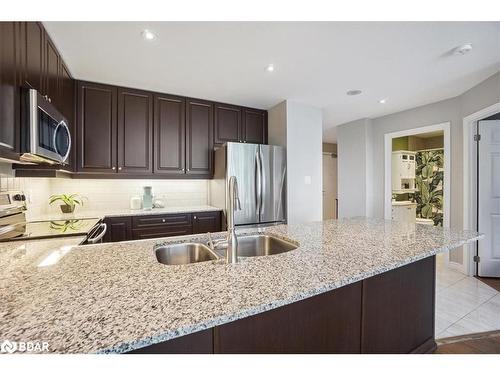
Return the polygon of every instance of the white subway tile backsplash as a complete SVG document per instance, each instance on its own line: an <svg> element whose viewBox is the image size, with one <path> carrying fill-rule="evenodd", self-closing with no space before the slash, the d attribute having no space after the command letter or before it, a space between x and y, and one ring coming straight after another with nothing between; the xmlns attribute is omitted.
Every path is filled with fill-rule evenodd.
<svg viewBox="0 0 500 375"><path fill-rule="evenodd" d="M79 211L90 210L101 210L106 207L112 209L128 209L131 196L142 196L143 186L152 186L154 196L163 199L167 207L208 205L208 180L141 180L133 179L123 180L101 179L97 180L91 179L59 179L37 178L15 178L1 173L0 178L0 190L23 190L28 198L28 217L60 211L58 205L49 206L48 200L51 195L64 193L68 194L79 193L86 198L83 206Z"/></svg>

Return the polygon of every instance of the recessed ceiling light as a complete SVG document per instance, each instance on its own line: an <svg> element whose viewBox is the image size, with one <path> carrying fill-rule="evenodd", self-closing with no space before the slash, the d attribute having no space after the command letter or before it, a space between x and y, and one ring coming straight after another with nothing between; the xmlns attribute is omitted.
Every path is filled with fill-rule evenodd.
<svg viewBox="0 0 500 375"><path fill-rule="evenodd" d="M345 93L349 96L353 96L358 95L362 93L362 91L358 89L354 89L356 90L350 90Z"/></svg>
<svg viewBox="0 0 500 375"><path fill-rule="evenodd" d="M150 41L155 39L156 38L156 34L150 30L146 30L148 29L144 30L143 30L141 34L144 39Z"/></svg>
<svg viewBox="0 0 500 375"><path fill-rule="evenodd" d="M387 99L383 98L385 99L380 99L379 102L381 104L385 104L387 101Z"/></svg>
<svg viewBox="0 0 500 375"><path fill-rule="evenodd" d="M468 43L465 44L457 47L453 50L453 54L456 55L464 55L471 51L473 47L472 48L472 44Z"/></svg>
<svg viewBox="0 0 500 375"><path fill-rule="evenodd" d="M269 64L266 68L266 71L271 72L273 72L275 68L273 64Z"/></svg>

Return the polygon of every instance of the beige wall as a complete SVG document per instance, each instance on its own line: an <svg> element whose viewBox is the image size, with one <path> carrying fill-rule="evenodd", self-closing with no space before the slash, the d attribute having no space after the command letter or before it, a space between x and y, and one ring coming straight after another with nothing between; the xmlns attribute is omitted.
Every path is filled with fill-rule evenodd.
<svg viewBox="0 0 500 375"><path fill-rule="evenodd" d="M336 154L337 152L337 144L331 143L322 143L322 148L323 152L327 152Z"/></svg>

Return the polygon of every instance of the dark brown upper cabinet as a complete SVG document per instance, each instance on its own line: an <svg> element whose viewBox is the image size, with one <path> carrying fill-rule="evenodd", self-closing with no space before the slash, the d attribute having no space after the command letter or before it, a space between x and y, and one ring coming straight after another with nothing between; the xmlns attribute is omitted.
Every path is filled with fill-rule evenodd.
<svg viewBox="0 0 500 375"><path fill-rule="evenodd" d="M77 93L77 148L78 152L77 161L77 172L104 173L115 173L117 169L116 167L117 147L117 120L116 116L117 100L117 88L112 86L83 82L78 82Z"/></svg>
<svg viewBox="0 0 500 375"><path fill-rule="evenodd" d="M61 69L59 79L58 106L58 108L67 120L70 131L72 135L72 148L67 165L62 168L73 172L75 166L76 154L76 136L75 113L75 82L65 64L61 62Z"/></svg>
<svg viewBox="0 0 500 375"><path fill-rule="evenodd" d="M138 174L153 173L153 162L152 158L153 150L153 95L148 92L136 90L119 88L118 91L118 124L117 129L118 133L118 162L117 169L118 173Z"/></svg>
<svg viewBox="0 0 500 375"><path fill-rule="evenodd" d="M60 63L60 58L56 48L46 35L45 42L45 91L45 95L47 95L49 100L60 110L59 103L60 105L59 85Z"/></svg>
<svg viewBox="0 0 500 375"><path fill-rule="evenodd" d="M242 141L242 108L237 106L217 103L214 108L215 112L214 124L214 145L221 145L226 142L238 142Z"/></svg>
<svg viewBox="0 0 500 375"><path fill-rule="evenodd" d="M15 22L0 22L0 149L6 153L14 152L17 149L18 123L19 118L17 114L18 101L17 75L16 62L17 26ZM1 156L7 156L3 152Z"/></svg>
<svg viewBox="0 0 500 375"><path fill-rule="evenodd" d="M262 110L247 108L232 105L216 103L215 105L214 128L214 145L219 146L226 142L233 142L256 143L263 144L267 142L267 112Z"/></svg>
<svg viewBox="0 0 500 375"><path fill-rule="evenodd" d="M24 76L23 83L37 90L45 95L45 64L46 60L45 53L45 31L41 23L37 22L23 22L21 25L23 36L25 40L25 47L23 59L24 71Z"/></svg>
<svg viewBox="0 0 500 375"><path fill-rule="evenodd" d="M210 178L213 174L213 132L214 106L212 102L194 99L186 99L186 174L191 175L196 175Z"/></svg>
<svg viewBox="0 0 500 375"><path fill-rule="evenodd" d="M171 176L185 175L185 117L186 103L185 98L167 95L155 94L154 99L154 109L155 113L154 118L154 173Z"/></svg>
<svg viewBox="0 0 500 375"><path fill-rule="evenodd" d="M267 143L267 111L244 108L243 111L243 141L250 143L261 143L259 144Z"/></svg>

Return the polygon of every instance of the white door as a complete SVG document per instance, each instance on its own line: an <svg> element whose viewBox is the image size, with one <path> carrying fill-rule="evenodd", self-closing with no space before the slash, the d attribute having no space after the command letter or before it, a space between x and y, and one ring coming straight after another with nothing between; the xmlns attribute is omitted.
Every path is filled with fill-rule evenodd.
<svg viewBox="0 0 500 375"><path fill-rule="evenodd" d="M478 241L478 251L480 259L478 266L478 275L485 277L500 277L500 120L493 120L491 121L479 121L479 133L481 136L479 143L479 165L478 169L479 175L479 195L478 206L479 210L478 219L479 232L484 233L486 238Z"/></svg>
<svg viewBox="0 0 500 375"><path fill-rule="evenodd" d="M323 220L333 219L336 218L336 214L337 208L336 209L337 187L337 158L332 156L328 154L324 154L323 157Z"/></svg>

